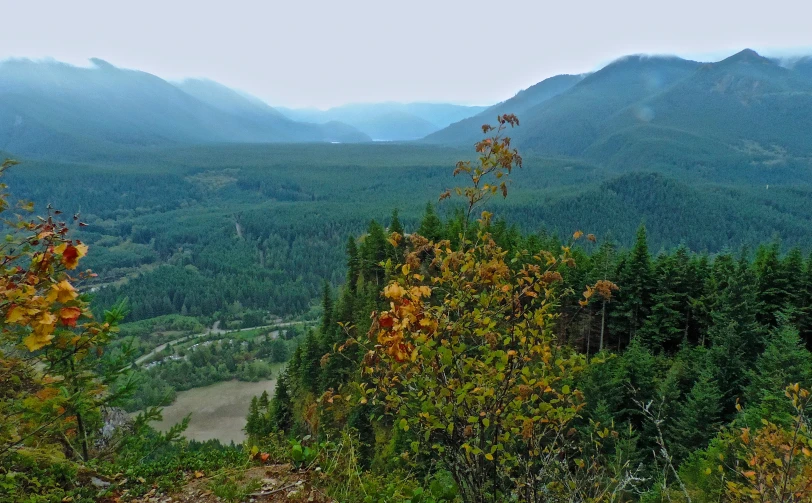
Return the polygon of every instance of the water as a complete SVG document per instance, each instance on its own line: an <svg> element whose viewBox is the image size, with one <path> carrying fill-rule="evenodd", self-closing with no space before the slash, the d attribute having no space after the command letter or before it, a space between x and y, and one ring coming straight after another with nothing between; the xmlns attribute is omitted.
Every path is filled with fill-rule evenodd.
<svg viewBox="0 0 812 503"><path fill-rule="evenodd" d="M187 414L192 413L190 424L184 435L187 439L201 441L216 439L226 444L231 442L240 443L245 439L244 426L252 397L260 395L265 390L272 397L275 385L275 379L257 382L229 381L178 392L176 401L163 409L163 420L152 425L162 432L182 420Z"/></svg>

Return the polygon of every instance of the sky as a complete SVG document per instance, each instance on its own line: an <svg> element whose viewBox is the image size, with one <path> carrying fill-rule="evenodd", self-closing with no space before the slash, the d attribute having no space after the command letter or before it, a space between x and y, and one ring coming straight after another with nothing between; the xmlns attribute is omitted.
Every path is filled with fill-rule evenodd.
<svg viewBox="0 0 812 503"><path fill-rule="evenodd" d="M812 0L671 0L527 0L286 0L245 1L125 0L0 0L3 24L0 28L0 60L12 57L51 58L83 66L94 56L120 67L143 70L174 81L190 77L206 77L254 95L276 106L325 108L353 102L416 101L493 104L553 74L590 72L625 54L672 54L705 61L717 60L748 47L767 55L812 54Z"/></svg>

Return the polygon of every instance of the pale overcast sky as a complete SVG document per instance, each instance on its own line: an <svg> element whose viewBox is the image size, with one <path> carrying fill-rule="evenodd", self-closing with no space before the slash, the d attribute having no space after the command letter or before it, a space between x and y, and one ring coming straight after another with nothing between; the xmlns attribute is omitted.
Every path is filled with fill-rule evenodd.
<svg viewBox="0 0 812 503"><path fill-rule="evenodd" d="M622 55L633 53L668 53L705 60L718 59L748 46L772 55L812 51L812 0L594 0L486 0L291 0L287 1L61 0L0 0L0 60L10 57L51 58L84 65L89 57L99 57L117 66L143 70L165 78L206 77L253 94L274 105L327 107L350 102L401 101L446 101L469 104L492 104L553 74L588 72Z"/></svg>

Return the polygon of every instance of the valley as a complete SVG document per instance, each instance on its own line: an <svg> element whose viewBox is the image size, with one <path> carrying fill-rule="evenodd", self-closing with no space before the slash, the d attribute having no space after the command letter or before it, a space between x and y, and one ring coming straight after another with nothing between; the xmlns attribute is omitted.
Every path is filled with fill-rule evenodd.
<svg viewBox="0 0 812 503"><path fill-rule="evenodd" d="M672 56L627 55L586 73L550 75L490 107L423 101L348 104L327 109L274 107L259 98L205 78L168 79L94 58L86 68L44 59L0 61L0 159L4 159L0 207L7 236L1 248L0 417L0 501L103 503L164 497L193 486L194 495L234 503L275 497L277 483L253 476L283 473L326 501L377 503L499 503L503 501L677 502L768 501L766 486L785 501L812 502L812 421L812 74L811 58L779 59L746 49L710 62ZM298 494L292 484L277 499Z"/></svg>

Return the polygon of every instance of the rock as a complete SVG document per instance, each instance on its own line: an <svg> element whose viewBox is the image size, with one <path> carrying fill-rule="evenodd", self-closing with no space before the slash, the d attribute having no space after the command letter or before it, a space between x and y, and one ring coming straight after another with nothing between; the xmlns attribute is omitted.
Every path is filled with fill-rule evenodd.
<svg viewBox="0 0 812 503"><path fill-rule="evenodd" d="M91 483L96 487L102 488L106 488L110 486L112 484L109 482L107 482L100 479L96 477L91 477Z"/></svg>

